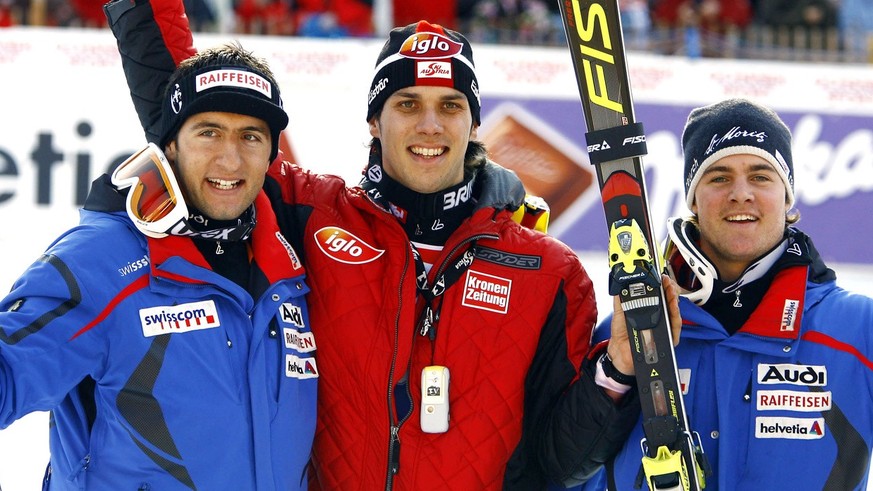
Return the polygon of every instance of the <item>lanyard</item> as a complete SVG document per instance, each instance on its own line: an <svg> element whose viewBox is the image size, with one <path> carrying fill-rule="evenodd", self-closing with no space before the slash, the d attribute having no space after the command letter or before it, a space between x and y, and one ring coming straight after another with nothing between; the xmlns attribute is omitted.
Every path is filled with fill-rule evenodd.
<svg viewBox="0 0 873 491"><path fill-rule="evenodd" d="M450 266L438 275L432 285L427 285L427 273L422 259L418 251L410 244L416 267L416 279L418 293L425 302L425 308L418 323L420 335L427 336L434 342L436 335L436 326L439 319L441 307L441 295L452 285L458 281L472 264L475 254L475 242Z"/></svg>

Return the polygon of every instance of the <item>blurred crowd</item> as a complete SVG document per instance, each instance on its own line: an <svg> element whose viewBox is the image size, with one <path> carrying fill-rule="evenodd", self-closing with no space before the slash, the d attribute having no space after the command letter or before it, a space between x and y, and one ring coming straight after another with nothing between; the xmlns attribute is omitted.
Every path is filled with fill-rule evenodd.
<svg viewBox="0 0 873 491"><path fill-rule="evenodd" d="M626 45L632 49L691 56L779 58L779 50L852 54L850 61L870 62L873 55L873 0L619 0ZM184 0L194 31L321 37L366 37L378 35L374 11L387 3L393 25L403 25L424 18L464 32L474 41L508 44L558 45L565 42L558 10L558 0ZM104 27L103 0L0 0L0 26L25 25Z"/></svg>

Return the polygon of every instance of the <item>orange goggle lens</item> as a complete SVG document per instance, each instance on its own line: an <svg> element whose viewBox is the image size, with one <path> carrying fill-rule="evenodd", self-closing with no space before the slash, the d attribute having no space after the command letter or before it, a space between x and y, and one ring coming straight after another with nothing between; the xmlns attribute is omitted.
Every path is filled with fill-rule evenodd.
<svg viewBox="0 0 873 491"><path fill-rule="evenodd" d="M133 155L117 167L110 179L119 190L131 187L127 197L127 211L139 229L147 235L162 238L171 227L187 216L187 208L181 195L178 184L166 158L156 145L150 143L147 147Z"/></svg>

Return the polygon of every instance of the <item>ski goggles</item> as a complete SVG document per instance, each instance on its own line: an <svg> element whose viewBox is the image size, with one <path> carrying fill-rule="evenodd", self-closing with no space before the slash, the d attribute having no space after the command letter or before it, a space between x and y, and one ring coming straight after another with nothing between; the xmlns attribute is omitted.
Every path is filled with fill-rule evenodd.
<svg viewBox="0 0 873 491"><path fill-rule="evenodd" d="M153 143L149 143L146 147L133 155L119 165L111 175L111 182L120 190L131 188L127 193L126 206L128 214L138 229L145 235L156 238L164 238L173 227L188 218L188 209L181 193L181 189L163 152Z"/></svg>
<svg viewBox="0 0 873 491"><path fill-rule="evenodd" d="M689 221L676 217L668 218L668 236L664 249L664 264L670 275L677 283L681 295L699 305L706 303L711 295L717 278L717 270L699 249L691 235L690 229L694 227Z"/></svg>

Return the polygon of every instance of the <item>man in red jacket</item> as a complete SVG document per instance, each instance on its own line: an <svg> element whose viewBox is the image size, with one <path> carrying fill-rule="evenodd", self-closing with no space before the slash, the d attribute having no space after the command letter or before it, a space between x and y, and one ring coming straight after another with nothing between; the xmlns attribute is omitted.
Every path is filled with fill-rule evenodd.
<svg viewBox="0 0 873 491"><path fill-rule="evenodd" d="M475 140L480 120L479 88L470 43L459 33L424 21L393 30L379 55L368 97L367 120L373 140L362 185L350 188L339 178L315 175L289 162L274 161L265 188L280 219L300 232L292 240L310 273L310 316L319 340L317 356L320 373L318 420L311 482L322 489L543 489L549 481L567 484L583 482L607 460L631 431L640 411L635 389L609 378L609 358L589 346L596 311L592 284L574 251L553 238L514 222L512 216L525 197L518 177L487 160L485 147ZM163 83L159 72L194 52L179 1L113 2L106 9L146 135L154 134L152 83ZM627 341L610 348L618 372L630 372Z"/></svg>

